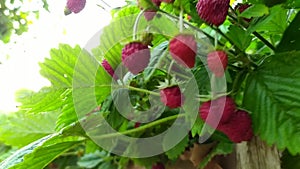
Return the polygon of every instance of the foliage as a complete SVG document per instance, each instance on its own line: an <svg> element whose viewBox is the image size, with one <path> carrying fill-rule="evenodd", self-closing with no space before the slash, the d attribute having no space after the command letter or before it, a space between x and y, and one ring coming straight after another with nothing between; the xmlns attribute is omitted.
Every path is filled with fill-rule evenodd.
<svg viewBox="0 0 300 169"><path fill-rule="evenodd" d="M101 32L99 45L92 50L92 54L78 46L72 47L66 44L60 44L57 49L51 49L49 58L40 63L40 73L51 82L50 86L44 87L37 92L22 89L16 93L16 99L20 104L18 112L1 117L0 126L0 168L53 168L57 167L64 168L125 168L129 165L135 164L148 167L158 162L166 164L177 159L194 144L203 144L200 139L209 134L213 135L207 142L217 143L199 164L199 168L204 168L215 156L231 154L235 145L224 134L212 131L198 116L199 104L216 97L210 82L219 80L207 69L206 54L215 49L224 49L229 56L228 65L225 74L226 83L215 84L222 89L222 95L229 95L234 98L239 108L246 110L250 113L255 134L270 145L274 145L281 150L285 150L283 167L289 166L300 152L300 125L300 99L300 72L298 68L300 64L299 37L300 3L296 0L247 0L253 5L242 13L230 8L226 21L219 27L205 24L198 16L195 6L197 2L193 0L176 0L173 4L163 3L158 10L158 13L152 21L147 22L134 1L128 1L128 5L112 12L113 20ZM198 42L197 60L194 68L188 70L173 62L168 49L170 39L179 32L178 23L182 22L181 27L185 32L194 34ZM150 35L152 39L150 44L151 56L148 67L142 72L136 75L128 73L121 63L122 47L132 40L142 40ZM173 109L164 107L161 113L144 113L152 108L161 110L159 88L165 85L172 85L171 81L184 89L185 103L181 108ZM159 145L165 152L142 158L121 156L138 152L135 146L138 142L128 142L128 137L139 138L149 138L162 134L174 125L178 132L157 142L148 143L149 151L155 151L154 147ZM117 80L111 77L100 64L103 59L107 60L117 75ZM109 150L98 144L112 144ZM180 138L180 130L184 130L186 135ZM124 139L119 140L114 138L122 134ZM182 13L183 20L177 18ZM5 34L4 41L10 39ZM133 119L139 114L140 119ZM193 75L194 79L186 78ZM248 23L245 18L251 19Z"/></svg>

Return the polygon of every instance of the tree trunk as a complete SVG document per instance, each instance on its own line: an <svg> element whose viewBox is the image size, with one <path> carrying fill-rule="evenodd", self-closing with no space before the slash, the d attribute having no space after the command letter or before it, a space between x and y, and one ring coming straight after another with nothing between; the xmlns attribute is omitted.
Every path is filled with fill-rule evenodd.
<svg viewBox="0 0 300 169"><path fill-rule="evenodd" d="M280 153L275 146L269 147L266 143L262 141L257 137L254 137L250 142L246 142L238 144L237 143L236 150L236 161L237 165L236 169L279 169L281 168L280 163Z"/></svg>

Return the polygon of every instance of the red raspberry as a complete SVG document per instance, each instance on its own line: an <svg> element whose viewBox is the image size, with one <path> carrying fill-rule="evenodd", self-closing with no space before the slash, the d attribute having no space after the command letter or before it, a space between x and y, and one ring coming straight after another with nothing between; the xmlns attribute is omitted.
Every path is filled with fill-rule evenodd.
<svg viewBox="0 0 300 169"><path fill-rule="evenodd" d="M147 9L144 13L144 16L147 21L148 21L152 20L155 16L156 14L156 10L150 9L148 11Z"/></svg>
<svg viewBox="0 0 300 169"><path fill-rule="evenodd" d="M157 11L154 9L147 9L144 13L144 15L147 21L149 21L153 19L156 14ZM152 0L152 3L157 7L159 7L161 4L161 0ZM136 1L138 2L138 7L139 5L142 10L144 8L140 6L140 0Z"/></svg>
<svg viewBox="0 0 300 169"><path fill-rule="evenodd" d="M161 100L164 104L170 108L176 108L181 106L184 98L183 94L181 92L179 87L177 86L171 86L173 87L168 87L161 90L160 91L160 96Z"/></svg>
<svg viewBox="0 0 300 169"><path fill-rule="evenodd" d="M214 73L216 77L222 77L227 66L228 62L228 58L227 54L223 51L213 51L208 54L207 59L208 68Z"/></svg>
<svg viewBox="0 0 300 169"><path fill-rule="evenodd" d="M239 143L243 141L249 141L253 137L252 122L250 115L246 112L242 110L239 110L232 116L229 122L221 125L217 128L219 130L228 136L228 137L231 141L235 143Z"/></svg>
<svg viewBox="0 0 300 169"><path fill-rule="evenodd" d="M134 128L136 128L140 127L141 123L140 122L136 122L134 126Z"/></svg>
<svg viewBox="0 0 300 169"><path fill-rule="evenodd" d="M238 10L240 14L241 13L243 12L252 5L248 4L245 4L239 3L235 6L235 10ZM244 18L245 21L249 22L252 20L250 19Z"/></svg>
<svg viewBox="0 0 300 169"><path fill-rule="evenodd" d="M150 50L147 45L145 45L140 42L132 42L128 44L122 49L122 61L125 67L127 67L130 72L134 74L137 74L143 71L148 65L150 58Z"/></svg>
<svg viewBox="0 0 300 169"><path fill-rule="evenodd" d="M67 0L67 3L66 8L70 11L74 13L78 13L85 7L86 1L87 0Z"/></svg>
<svg viewBox="0 0 300 169"><path fill-rule="evenodd" d="M108 60L104 59L101 64L103 67L107 72L108 73L113 77L114 75L114 70L111 66L107 61Z"/></svg>
<svg viewBox="0 0 300 169"><path fill-rule="evenodd" d="M180 64L186 67L192 68L195 64L196 55L197 51L197 44L193 35L187 34L178 34L180 35L176 35L170 42L170 53L174 60L175 60Z"/></svg>
<svg viewBox="0 0 300 169"><path fill-rule="evenodd" d="M211 125L216 122L216 119L221 116L219 124L221 125L231 120L229 119L235 114L236 108L236 107L235 103L233 99L227 96L223 96L221 97L220 97L215 100L213 100L205 102L200 106L199 111L199 116L205 121L210 125ZM214 121L206 121L207 118L209 113L211 113L212 119ZM224 107L222 106L223 104L224 106Z"/></svg>
<svg viewBox="0 0 300 169"><path fill-rule="evenodd" d="M200 18L209 24L211 24L217 26L221 25L225 20L228 13L229 6L230 0L199 0L196 6L197 7L197 11Z"/></svg>
<svg viewBox="0 0 300 169"><path fill-rule="evenodd" d="M153 164L152 169L165 169L164 165L162 163L158 163L154 165Z"/></svg>

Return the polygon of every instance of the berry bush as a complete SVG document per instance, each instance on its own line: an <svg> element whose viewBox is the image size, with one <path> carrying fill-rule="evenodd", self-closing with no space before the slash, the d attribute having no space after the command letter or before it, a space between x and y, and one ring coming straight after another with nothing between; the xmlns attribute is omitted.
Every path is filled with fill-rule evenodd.
<svg viewBox="0 0 300 169"><path fill-rule="evenodd" d="M155 169L174 168L201 168L210 169L214 168L233 169L240 163L241 158L234 160L230 157L241 154L239 146L249 146L260 141L265 147L257 146L248 150L246 155L264 157L264 153L259 154L258 149L273 150L274 159L261 165L262 161L250 161L257 166L262 166L266 169L282 168L287 169L299 168L300 138L300 68L300 4L298 0L245 0L238 2L223 0L128 0L126 6L112 10L112 22L103 28L100 38L100 43L90 51L86 50L89 46L84 47L62 44L50 51L50 57L40 63L40 73L51 82L51 86L45 86L37 92L22 89L16 93L16 99L20 103L19 111L8 115L1 115L0 128L0 168L31 169L45 168L50 169L66 168L117 169L150 168ZM87 10L85 0L67 0L65 15L80 15L81 10ZM250 163L241 167L257 169Z"/></svg>

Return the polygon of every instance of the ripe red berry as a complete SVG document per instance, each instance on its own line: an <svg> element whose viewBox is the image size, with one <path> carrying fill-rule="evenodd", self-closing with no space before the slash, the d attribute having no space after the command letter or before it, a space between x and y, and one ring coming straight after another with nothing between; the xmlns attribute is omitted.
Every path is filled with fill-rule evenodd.
<svg viewBox="0 0 300 169"><path fill-rule="evenodd" d="M211 71L212 72L214 73L216 77L221 77L223 76L228 63L228 58L227 54L223 51L219 50L220 51L214 51L209 53L207 57L207 61L208 67Z"/></svg>
<svg viewBox="0 0 300 169"><path fill-rule="evenodd" d="M164 165L162 163L158 163L154 165L153 164L152 169L165 169Z"/></svg>
<svg viewBox="0 0 300 169"><path fill-rule="evenodd" d="M186 67L192 68L195 64L196 55L197 51L197 44L193 35L189 34L180 34L176 36L170 41L170 48L169 46L171 57L175 60L180 64Z"/></svg>
<svg viewBox="0 0 300 169"><path fill-rule="evenodd" d="M214 123L218 122L217 119L220 119L219 124L221 125L231 120L229 119L235 114L236 110L236 106L234 100L230 97L226 96L222 96L214 100L212 100L205 102L200 106L199 111L199 116L205 121L210 125L211 125ZM212 116L212 117L211 121L206 121L208 115Z"/></svg>
<svg viewBox="0 0 300 169"><path fill-rule="evenodd" d="M235 6L235 10L238 10L240 14L241 13L243 12L252 5L248 4L245 4L239 3ZM245 21L249 22L252 20L250 19L244 18Z"/></svg>
<svg viewBox="0 0 300 169"><path fill-rule="evenodd" d="M230 0L199 0L196 6L199 17L203 20L209 24L211 24L217 26L221 25L225 20L228 13L229 6Z"/></svg>
<svg viewBox="0 0 300 169"><path fill-rule="evenodd" d="M149 8L151 9L148 9L143 13L145 17L146 20L149 21L153 19L156 14L157 10L156 12L156 9L155 9ZM152 0L152 3L157 7L159 7L161 4L161 0ZM140 3L141 0L137 0L138 6L141 8L139 9L143 9L143 8Z"/></svg>
<svg viewBox="0 0 300 169"><path fill-rule="evenodd" d="M235 143L239 143L243 141L249 141L253 137L252 122L250 115L246 112L242 110L239 110L232 116L229 122L221 125L218 128L220 131L227 135L230 140Z"/></svg>
<svg viewBox="0 0 300 169"><path fill-rule="evenodd" d="M78 13L85 7L86 1L87 0L67 0L67 3L66 8L70 11L74 13Z"/></svg>
<svg viewBox="0 0 300 169"><path fill-rule="evenodd" d="M143 71L148 65L150 58L150 50L147 45L145 45L140 42L132 42L128 44L122 49L122 61L125 67L128 68L129 71L134 74L137 74Z"/></svg>
<svg viewBox="0 0 300 169"><path fill-rule="evenodd" d="M140 122L136 122L134 126L134 128L136 128L140 127L141 123Z"/></svg>
<svg viewBox="0 0 300 169"><path fill-rule="evenodd" d="M103 67L107 72L108 73L113 77L114 75L114 70L111 66L107 61L108 60L104 59L101 64Z"/></svg>
<svg viewBox="0 0 300 169"><path fill-rule="evenodd" d="M164 104L170 108L177 108L181 106L184 99L184 97L180 90L181 89L177 86L171 86L173 87L168 87L161 90L160 91L160 96L161 100Z"/></svg>
<svg viewBox="0 0 300 169"><path fill-rule="evenodd" d="M156 10L150 9L148 10L147 10L143 13L146 20L148 21L152 20L155 16L156 14Z"/></svg>

